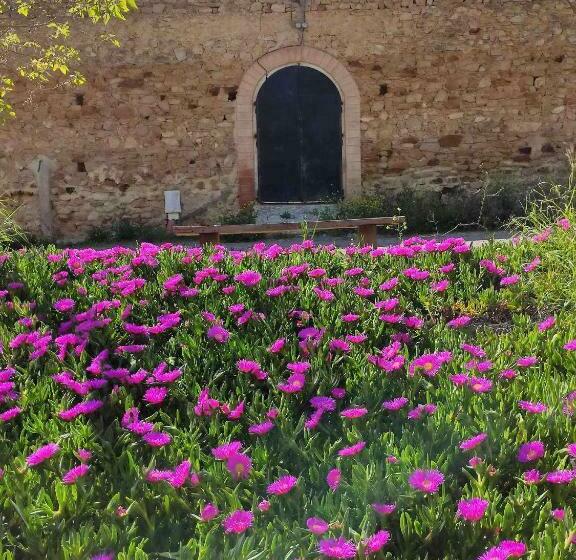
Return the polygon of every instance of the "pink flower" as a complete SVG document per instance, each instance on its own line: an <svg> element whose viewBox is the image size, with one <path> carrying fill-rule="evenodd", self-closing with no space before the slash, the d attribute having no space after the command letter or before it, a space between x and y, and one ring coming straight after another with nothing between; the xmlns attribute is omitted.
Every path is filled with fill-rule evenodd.
<svg viewBox="0 0 576 560"><path fill-rule="evenodd" d="M278 385L278 389L283 392L288 393L295 393L300 392L303 388L305 384L305 375L302 373L293 373L285 382Z"/></svg>
<svg viewBox="0 0 576 560"><path fill-rule="evenodd" d="M520 367L530 367L538 363L538 358L534 356L528 356L526 357L522 357L518 359L516 363Z"/></svg>
<svg viewBox="0 0 576 560"><path fill-rule="evenodd" d="M271 503L267 500L263 500L258 504L257 508L258 506L259 511L264 512L268 511L270 509L271 505Z"/></svg>
<svg viewBox="0 0 576 560"><path fill-rule="evenodd" d="M362 417L368 413L368 409L360 407L350 408L344 410L339 414L343 417L349 419L353 419Z"/></svg>
<svg viewBox="0 0 576 560"><path fill-rule="evenodd" d="M573 339L565 344L562 348L568 351L572 351L576 350L576 339Z"/></svg>
<svg viewBox="0 0 576 560"><path fill-rule="evenodd" d="M486 378L478 377L470 377L468 381L468 385L473 392L478 393L483 393L490 392L493 387L493 383L490 379Z"/></svg>
<svg viewBox="0 0 576 560"><path fill-rule="evenodd" d="M262 278L261 274L256 271L250 270L246 270L234 276L235 281L236 281L247 287L251 287L256 286L260 282Z"/></svg>
<svg viewBox="0 0 576 560"><path fill-rule="evenodd" d="M281 477L276 481L267 486L267 493L275 495L281 495L285 494L289 492L294 488L297 483L298 479L295 477L290 475L286 475Z"/></svg>
<svg viewBox="0 0 576 560"><path fill-rule="evenodd" d="M309 517L306 522L307 527L310 532L316 535L321 535L328 531L330 525L326 521L320 518L316 517Z"/></svg>
<svg viewBox="0 0 576 560"><path fill-rule="evenodd" d="M9 409L0 414L0 421L5 422L6 422L10 421L18 416L22 411L21 407L16 406Z"/></svg>
<svg viewBox="0 0 576 560"><path fill-rule="evenodd" d="M500 282L500 286L508 286L513 285L519 282L520 278L520 276L516 274L515 275L507 276L501 278Z"/></svg>
<svg viewBox="0 0 576 560"><path fill-rule="evenodd" d="M393 411L397 411L404 407L408 402L408 398L404 397L398 397L388 401L384 401L382 404L382 408L386 410Z"/></svg>
<svg viewBox="0 0 576 560"><path fill-rule="evenodd" d="M219 513L219 509L215 504L211 503L207 503L202 509L200 513L200 517L202 522L206 522L211 520L215 518Z"/></svg>
<svg viewBox="0 0 576 560"><path fill-rule="evenodd" d="M281 352L284 347L286 343L286 339L284 338L280 338L275 341L269 346L268 351L271 353L277 353Z"/></svg>
<svg viewBox="0 0 576 560"><path fill-rule="evenodd" d="M73 310L75 306L75 301L67 298L68 299L62 299L55 302L53 306L56 311L63 313L68 312Z"/></svg>
<svg viewBox="0 0 576 560"><path fill-rule="evenodd" d="M436 493L441 485L444 481L444 476L440 471L434 470L427 470L417 469L409 477L409 485L416 490L426 493Z"/></svg>
<svg viewBox="0 0 576 560"><path fill-rule="evenodd" d="M57 453L60 449L59 445L55 443L49 443L39 448L31 454L26 458L26 463L28 467L33 467L38 465L49 459Z"/></svg>
<svg viewBox="0 0 576 560"><path fill-rule="evenodd" d="M233 533L237 534L245 532L253 524L254 516L251 511L240 510L235 511L230 514L223 520L222 524L227 534Z"/></svg>
<svg viewBox="0 0 576 560"><path fill-rule="evenodd" d="M337 452L340 457L348 456L352 456L356 455L361 452L364 448L366 444L364 441L359 441L359 442L351 446L343 448Z"/></svg>
<svg viewBox="0 0 576 560"><path fill-rule="evenodd" d="M553 484L569 484L576 476L575 471L571 470L559 470L557 471L550 472L545 475L545 480Z"/></svg>
<svg viewBox="0 0 576 560"><path fill-rule="evenodd" d="M567 512L563 509L559 508L560 509L556 509L552 510L551 514L554 519L560 521L564 520L566 513Z"/></svg>
<svg viewBox="0 0 576 560"><path fill-rule="evenodd" d="M505 540L500 543L499 548L506 554L510 557L519 557L527 553L527 548L525 544L521 542L509 540Z"/></svg>
<svg viewBox="0 0 576 560"><path fill-rule="evenodd" d="M570 229L571 225L569 219L567 218L560 218L556 223L561 229L566 230Z"/></svg>
<svg viewBox="0 0 576 560"><path fill-rule="evenodd" d="M390 533L385 530L381 530L376 533L367 539L364 544L365 548L364 551L365 555L374 554L380 550L389 542L390 538Z"/></svg>
<svg viewBox="0 0 576 560"><path fill-rule="evenodd" d="M570 456L576 458L576 443L572 443L567 445L566 448L567 451Z"/></svg>
<svg viewBox="0 0 576 560"><path fill-rule="evenodd" d="M232 441L232 442L221 445L211 450L213 456L218 460L227 460L233 455L239 453L242 446L242 443L239 441Z"/></svg>
<svg viewBox="0 0 576 560"><path fill-rule="evenodd" d="M472 321L471 317L465 316L462 316L455 318L448 322L447 325L450 328L456 329L457 328L462 328L468 325Z"/></svg>
<svg viewBox="0 0 576 560"><path fill-rule="evenodd" d="M71 469L63 475L62 480L64 484L70 485L76 483L77 480L87 474L90 468L88 464L82 463L81 464Z"/></svg>
<svg viewBox="0 0 576 560"><path fill-rule="evenodd" d="M393 513L396 509L396 505L395 504L391 504L373 503L371 507L375 510L374 511L381 515L389 515Z"/></svg>
<svg viewBox="0 0 576 560"><path fill-rule="evenodd" d="M536 484L540 482L541 476L540 472L535 469L534 469L524 472L523 476L523 480L525 484L531 485L532 484Z"/></svg>
<svg viewBox="0 0 576 560"><path fill-rule="evenodd" d="M530 413L536 414L545 412L549 408L545 404L541 403L534 403L527 401L519 401L519 407L524 410Z"/></svg>
<svg viewBox="0 0 576 560"><path fill-rule="evenodd" d="M166 387L152 387L147 389L143 396L143 400L151 404L161 404L165 400L168 390Z"/></svg>
<svg viewBox="0 0 576 560"><path fill-rule="evenodd" d="M82 448L77 450L76 454L79 460L84 463L88 462L92 457L92 452L88 450Z"/></svg>
<svg viewBox="0 0 576 560"><path fill-rule="evenodd" d="M488 501L480 498L473 498L471 499L458 501L457 514L466 521L477 522L483 517L488 507L489 503Z"/></svg>
<svg viewBox="0 0 576 560"><path fill-rule="evenodd" d="M339 487L341 480L341 472L338 468L334 468L329 471L326 478L326 482L331 490L334 491Z"/></svg>
<svg viewBox="0 0 576 560"><path fill-rule="evenodd" d="M242 453L235 453L230 456L227 461L226 467L231 474L234 480L239 480L248 478L250 474L252 466L252 462L250 458L246 455Z"/></svg>
<svg viewBox="0 0 576 560"><path fill-rule="evenodd" d="M353 542L346 540L343 536L335 539L324 539L319 542L318 552L323 555L329 558L346 559L355 558L357 552L356 547Z"/></svg>
<svg viewBox="0 0 576 560"><path fill-rule="evenodd" d="M545 331L551 328L556 324L556 320L554 316L550 316L548 317L538 324L538 330L541 332Z"/></svg>
<svg viewBox="0 0 576 560"><path fill-rule="evenodd" d="M262 436L266 434L274 428L275 424L270 420L267 420L262 423L249 426L248 430L249 434L258 436Z"/></svg>
<svg viewBox="0 0 576 560"><path fill-rule="evenodd" d="M152 431L143 435L142 439L146 443L152 447L162 447L171 443L171 438L169 434L162 432L156 432Z"/></svg>
<svg viewBox="0 0 576 560"><path fill-rule="evenodd" d="M534 461L542 457L545 452L545 448L544 444L540 441L535 441L531 442L527 442L520 446L517 457L518 461L524 463Z"/></svg>
<svg viewBox="0 0 576 560"><path fill-rule="evenodd" d="M226 343L230 337L230 333L225 329L219 325L212 325L207 331L207 337L220 343Z"/></svg>

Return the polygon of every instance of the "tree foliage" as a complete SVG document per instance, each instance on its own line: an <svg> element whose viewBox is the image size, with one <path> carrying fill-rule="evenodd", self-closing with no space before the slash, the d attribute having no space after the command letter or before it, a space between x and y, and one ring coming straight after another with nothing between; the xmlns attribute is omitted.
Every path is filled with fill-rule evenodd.
<svg viewBox="0 0 576 560"><path fill-rule="evenodd" d="M25 86L53 84L63 85L67 84L82 85L86 79L79 69L81 53L74 44L74 32L81 20L86 20L101 28L100 38L117 46L119 42L113 34L106 32L106 26L111 19L124 20L129 13L137 9L136 0L0 0L0 121L16 115L10 99L21 82Z"/></svg>

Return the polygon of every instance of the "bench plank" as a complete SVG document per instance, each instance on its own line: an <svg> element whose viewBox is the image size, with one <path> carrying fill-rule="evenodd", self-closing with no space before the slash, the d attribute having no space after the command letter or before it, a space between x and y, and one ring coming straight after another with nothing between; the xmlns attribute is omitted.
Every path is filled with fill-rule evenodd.
<svg viewBox="0 0 576 560"><path fill-rule="evenodd" d="M317 221L298 223L252 224L197 226L174 226L173 231L176 236L191 236L215 234L225 235L238 234L277 233L301 231L304 226L310 232L340 229L358 229L360 234L363 230L368 236L378 225L399 225L405 222L405 216L395 216L393 217L383 217L359 219Z"/></svg>

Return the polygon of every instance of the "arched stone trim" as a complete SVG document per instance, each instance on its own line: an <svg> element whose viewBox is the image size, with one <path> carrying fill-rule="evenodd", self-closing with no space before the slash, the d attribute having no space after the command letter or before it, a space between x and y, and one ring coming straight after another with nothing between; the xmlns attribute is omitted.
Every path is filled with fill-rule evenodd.
<svg viewBox="0 0 576 560"><path fill-rule="evenodd" d="M361 185L360 93L353 77L343 64L326 52L307 46L293 46L279 49L264 55L246 71L239 86L236 99L236 106L234 136L237 160L237 172L238 198L241 205L256 200L257 171L256 162L256 122L254 104L260 87L267 77L276 70L293 64L304 64L315 68L326 74L337 86L342 97L343 107L343 185L345 197L359 193Z"/></svg>

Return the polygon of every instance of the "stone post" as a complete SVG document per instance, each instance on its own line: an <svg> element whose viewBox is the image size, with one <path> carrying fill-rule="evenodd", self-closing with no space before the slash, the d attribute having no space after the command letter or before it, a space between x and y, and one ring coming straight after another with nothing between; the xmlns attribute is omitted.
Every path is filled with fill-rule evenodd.
<svg viewBox="0 0 576 560"><path fill-rule="evenodd" d="M54 161L43 155L40 155L30 163L28 167L34 175L38 191L38 202L40 231L43 238L47 240L54 240L55 234L53 210L51 192L51 175L56 170L57 166Z"/></svg>

